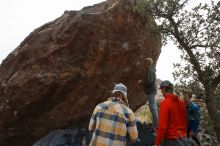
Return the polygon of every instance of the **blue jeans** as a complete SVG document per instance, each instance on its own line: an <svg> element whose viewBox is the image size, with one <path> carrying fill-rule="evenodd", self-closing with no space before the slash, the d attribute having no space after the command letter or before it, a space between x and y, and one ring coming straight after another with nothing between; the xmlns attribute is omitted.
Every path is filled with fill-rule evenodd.
<svg viewBox="0 0 220 146"><path fill-rule="evenodd" d="M157 106L155 100L155 98L156 94L148 94L150 95L146 95L148 96L147 99L149 103L149 108L151 112L153 120L153 124L152 122L153 128L157 128L158 126L158 111Z"/></svg>

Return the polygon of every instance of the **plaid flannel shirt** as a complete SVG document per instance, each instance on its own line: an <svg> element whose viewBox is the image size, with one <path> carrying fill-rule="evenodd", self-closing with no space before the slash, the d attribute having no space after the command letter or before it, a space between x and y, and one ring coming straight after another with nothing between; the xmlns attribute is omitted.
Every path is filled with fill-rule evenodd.
<svg viewBox="0 0 220 146"><path fill-rule="evenodd" d="M136 120L134 114L131 109L130 109L121 101L113 97L114 98L110 98L106 101L96 106L92 115L89 126L89 130L93 132L92 138L90 144L90 146L126 146L126 141L130 142L134 142L136 141L138 137L138 133L136 125Z"/></svg>

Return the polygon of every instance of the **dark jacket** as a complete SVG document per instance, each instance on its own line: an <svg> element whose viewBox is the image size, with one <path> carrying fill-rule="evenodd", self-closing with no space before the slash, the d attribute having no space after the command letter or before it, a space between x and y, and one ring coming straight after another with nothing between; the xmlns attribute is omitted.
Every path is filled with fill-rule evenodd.
<svg viewBox="0 0 220 146"><path fill-rule="evenodd" d="M147 95L152 94L156 94L157 90L156 89L156 83L155 85L156 79L156 71L154 67L152 66L150 67L149 67L146 71L145 79L143 83L144 83L144 90Z"/></svg>

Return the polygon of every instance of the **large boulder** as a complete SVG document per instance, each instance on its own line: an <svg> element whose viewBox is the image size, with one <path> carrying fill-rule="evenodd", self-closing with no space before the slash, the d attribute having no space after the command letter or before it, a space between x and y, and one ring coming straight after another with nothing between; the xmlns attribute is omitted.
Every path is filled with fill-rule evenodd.
<svg viewBox="0 0 220 146"><path fill-rule="evenodd" d="M152 57L156 63L160 53L161 43L161 37L155 30L156 24L151 16L142 16L134 10L135 1L131 0L109 0L93 6L87 7L79 11L65 11L63 15L55 20L44 25L34 30L2 63L0 67L0 145L9 146L28 146L32 144L41 137L56 129L63 129L75 126L86 127L88 126L89 119L96 104L105 100L111 96L111 92L115 83L122 82L128 87L128 98L131 109L135 110L146 101L143 90L136 82L144 77L144 69L140 64L140 60L146 57Z"/></svg>

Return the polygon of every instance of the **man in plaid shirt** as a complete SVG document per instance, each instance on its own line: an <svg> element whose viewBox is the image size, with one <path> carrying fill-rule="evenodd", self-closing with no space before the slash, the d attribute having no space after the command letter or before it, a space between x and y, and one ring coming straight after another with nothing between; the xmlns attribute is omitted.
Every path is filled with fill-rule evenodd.
<svg viewBox="0 0 220 146"><path fill-rule="evenodd" d="M124 84L120 83L116 85L115 86L113 92L114 97L109 98L108 100L104 102L97 105L94 110L91 119L90 118L89 130L93 132L92 138L90 144L90 146L126 146L126 142L132 143L136 141L138 137L138 133L136 125L136 121L135 116L132 110L128 107L127 94L127 88Z"/></svg>

